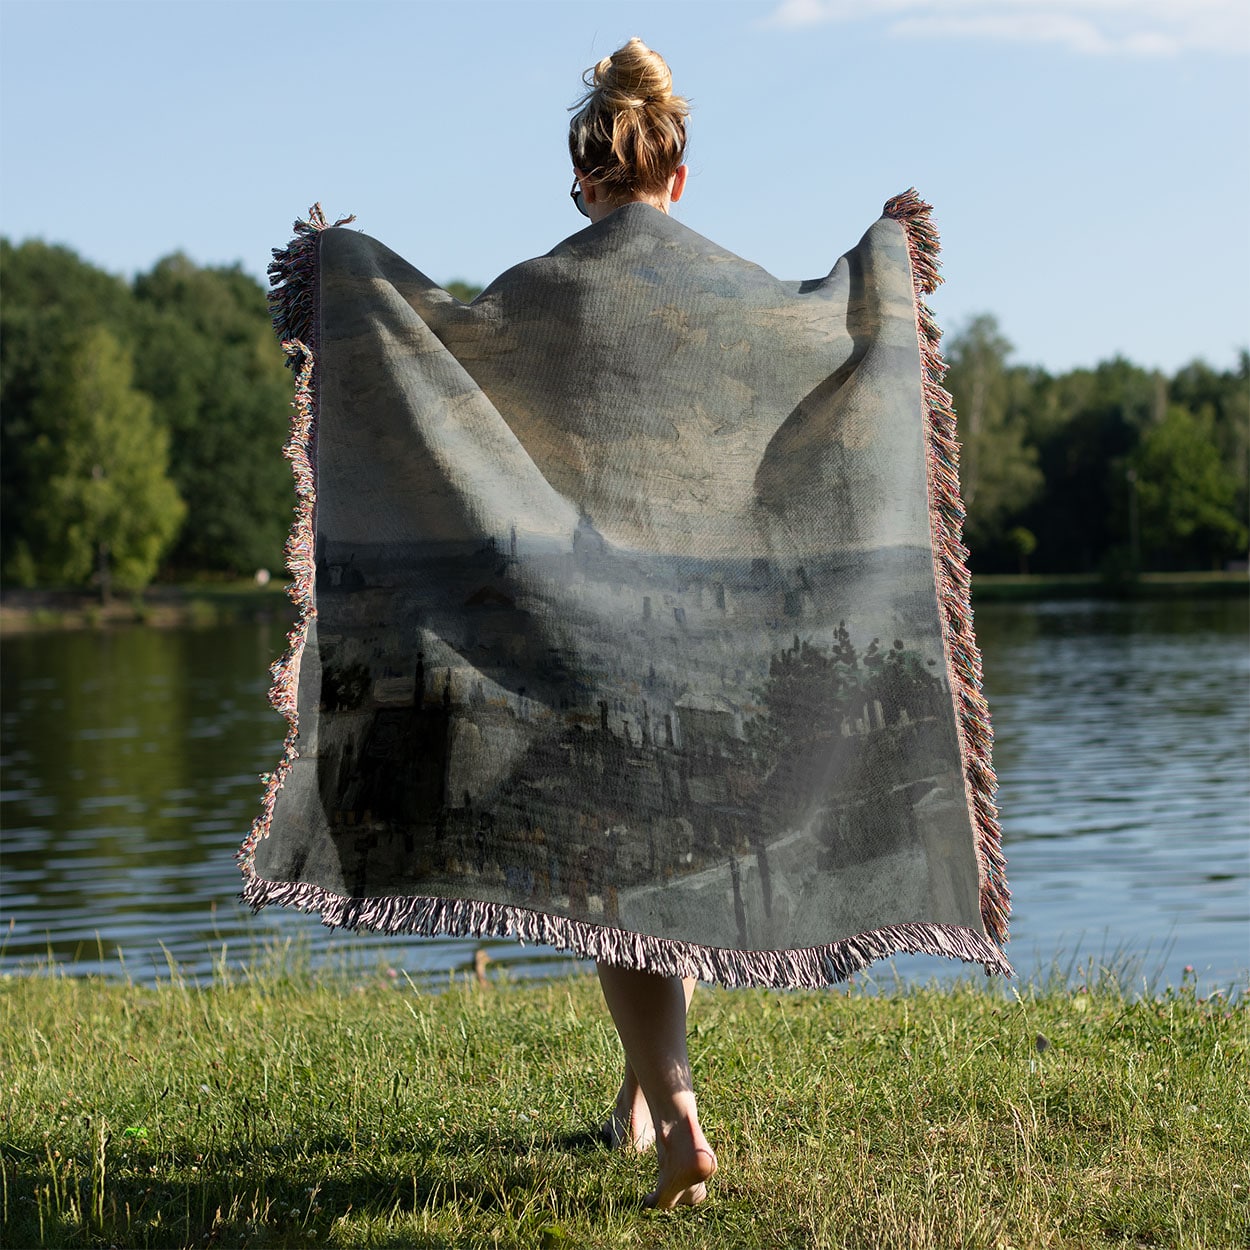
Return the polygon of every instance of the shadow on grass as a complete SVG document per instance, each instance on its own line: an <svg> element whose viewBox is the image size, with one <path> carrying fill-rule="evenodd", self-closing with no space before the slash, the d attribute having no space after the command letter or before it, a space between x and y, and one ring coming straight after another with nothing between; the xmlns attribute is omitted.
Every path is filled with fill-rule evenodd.
<svg viewBox="0 0 1250 1250"><path fill-rule="evenodd" d="M327 1240L340 1219L368 1227L369 1246L448 1246L462 1242L414 1228L421 1216L494 1217L519 1235L528 1229L538 1245L544 1222L573 1215L596 1222L640 1204L642 1189L623 1179L618 1189L610 1180L616 1156L590 1130L527 1134L487 1129L462 1129L362 1145L338 1134L304 1139L289 1146L219 1147L193 1165L165 1154L132 1152L129 1161L107 1160L104 1172L3 1150L10 1214L5 1244L39 1246L113 1245L250 1247L300 1245ZM535 1204L535 1194L559 1193L558 1209ZM602 1156L588 1169L588 1155Z"/></svg>

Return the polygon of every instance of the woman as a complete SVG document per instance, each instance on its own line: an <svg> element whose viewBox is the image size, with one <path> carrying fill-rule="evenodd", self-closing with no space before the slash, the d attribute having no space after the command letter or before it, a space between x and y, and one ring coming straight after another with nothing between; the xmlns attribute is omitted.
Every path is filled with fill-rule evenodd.
<svg viewBox="0 0 1250 1250"><path fill-rule="evenodd" d="M661 1208L700 1203L717 1161L700 1127L684 1034L695 979L732 986L825 987L896 951L956 957L1005 974L1006 892L963 549L949 396L941 390L936 328L917 299L936 284L936 236L914 191L898 196L824 279L784 283L666 216L684 188L685 109L659 56L635 39L596 66L570 128L575 201L593 223L546 254L511 268L466 306L378 241L311 216L273 265L275 323L299 372L290 447L300 502L288 552L302 614L270 694L291 728L241 857L246 902L315 909L332 928L521 938L593 959L626 1056L625 1076L604 1135L615 1146L657 1149L659 1176L647 1202Z"/></svg>
<svg viewBox="0 0 1250 1250"><path fill-rule="evenodd" d="M686 1016L696 980L659 976L598 962L598 975L626 1055L625 1076L604 1135L609 1144L640 1150L656 1145L660 1177L646 1204L662 1208L700 1203L706 1196L706 1184L718 1164L700 1126L686 1046ZM588 90L572 120L568 139L576 179L572 195L580 211L596 224L626 203L646 203L665 213L684 193L687 102L672 91L672 77L665 60L635 37L586 73Z"/></svg>
<svg viewBox="0 0 1250 1250"><path fill-rule="evenodd" d="M597 965L602 988L626 1053L625 1076L604 1136L612 1144L642 1150L655 1143L660 1167L659 1183L646 1202L661 1208L699 1203L706 1197L706 1182L716 1170L716 1159L700 1127L686 1048L686 1014L696 981L623 969L601 962ZM569 144L576 179L572 198L594 224L627 203L647 203L664 213L682 196L688 171L685 163L687 103L673 94L671 73L662 57L635 38L588 71L588 89L570 125Z"/></svg>

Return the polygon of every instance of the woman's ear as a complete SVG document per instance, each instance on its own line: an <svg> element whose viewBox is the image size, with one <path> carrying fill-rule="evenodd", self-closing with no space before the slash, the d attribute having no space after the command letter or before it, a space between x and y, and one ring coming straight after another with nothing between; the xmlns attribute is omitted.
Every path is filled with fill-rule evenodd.
<svg viewBox="0 0 1250 1250"><path fill-rule="evenodd" d="M688 165L682 164L674 172L670 185L669 199L672 203L680 200L685 188L688 171Z"/></svg>
<svg viewBox="0 0 1250 1250"><path fill-rule="evenodd" d="M583 200L587 205L597 203L596 182L574 165L574 173L581 186Z"/></svg>

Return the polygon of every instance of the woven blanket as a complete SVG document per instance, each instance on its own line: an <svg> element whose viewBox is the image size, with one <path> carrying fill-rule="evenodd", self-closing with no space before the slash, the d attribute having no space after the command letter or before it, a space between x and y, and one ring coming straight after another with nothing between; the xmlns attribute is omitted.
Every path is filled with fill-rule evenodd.
<svg viewBox="0 0 1250 1250"><path fill-rule="evenodd" d="M896 951L952 956L1010 975L1003 953L1008 908L978 654L972 632L951 399L942 389L937 329L921 298L938 281L930 208L908 191L821 280L783 283L646 204L630 204L499 278L466 306L379 242L313 211L272 264L274 320L297 375L292 458L299 506L287 554L301 616L274 674L273 702L290 720L287 744L241 854L246 902L316 910L327 924L400 933L507 935L631 967L734 984L824 985Z"/></svg>

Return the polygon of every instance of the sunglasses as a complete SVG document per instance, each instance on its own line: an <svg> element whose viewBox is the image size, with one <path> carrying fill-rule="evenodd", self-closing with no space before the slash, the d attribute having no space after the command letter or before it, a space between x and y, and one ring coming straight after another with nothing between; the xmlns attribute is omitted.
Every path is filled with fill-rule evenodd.
<svg viewBox="0 0 1250 1250"><path fill-rule="evenodd" d="M575 176L570 194L571 198L578 211L585 217L590 217L586 208L579 180Z"/></svg>

